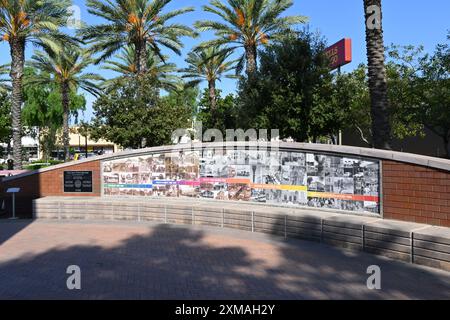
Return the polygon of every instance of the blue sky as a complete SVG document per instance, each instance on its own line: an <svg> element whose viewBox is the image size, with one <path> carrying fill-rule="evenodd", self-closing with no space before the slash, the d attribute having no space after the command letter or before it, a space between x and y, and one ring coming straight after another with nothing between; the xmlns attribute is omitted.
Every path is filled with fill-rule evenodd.
<svg viewBox="0 0 450 320"><path fill-rule="evenodd" d="M414 1L410 0L383 0L385 43L388 45L392 43L403 45L424 45L426 51L432 52L437 43L445 42L447 32L450 28L450 0L444 0ZM345 37L353 38L353 62L345 67L342 71L350 71L361 63L366 63L363 5L363 0L294 0L294 6L287 11L286 15L304 15L309 17L309 26L312 31L319 30L331 44ZM201 7L209 2L207 0L173 0L165 9L170 10L187 6L194 6L197 10L172 20L192 26L195 21L206 18L215 19L214 15L202 12ZM186 38L182 39L185 45L182 56L178 56L168 51L164 53L169 55L171 61L181 67L185 65L184 60L190 49L201 41L212 37L213 33L204 33L197 39ZM74 4L81 8L81 17L84 22L90 24L101 23L100 19L87 13L87 9L84 0L73 0ZM231 93L235 91L236 85L233 80L224 79L218 86L225 93ZM9 46L3 41L0 45L0 64L9 63ZM86 93L88 103L86 112L80 117L87 120L91 118L92 114L91 106L94 98ZM100 73L106 78L111 77L113 73L92 66L91 70ZM26 55L28 59L31 55L33 48L29 45Z"/></svg>

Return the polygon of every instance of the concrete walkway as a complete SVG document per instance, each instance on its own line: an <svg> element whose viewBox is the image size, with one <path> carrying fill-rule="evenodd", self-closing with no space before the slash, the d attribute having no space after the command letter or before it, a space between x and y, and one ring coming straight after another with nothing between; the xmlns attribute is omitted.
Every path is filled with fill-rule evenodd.
<svg viewBox="0 0 450 320"><path fill-rule="evenodd" d="M357 252L351 252L315 243L292 240L285 241L266 235L219 228L124 222L101 222L1 221L0 226L0 299L338 299L450 299L450 273ZM78 265L81 269L81 290L68 290L66 285L68 265ZM381 290L369 290L365 284L369 275L365 272L370 265L378 265L381 269Z"/></svg>

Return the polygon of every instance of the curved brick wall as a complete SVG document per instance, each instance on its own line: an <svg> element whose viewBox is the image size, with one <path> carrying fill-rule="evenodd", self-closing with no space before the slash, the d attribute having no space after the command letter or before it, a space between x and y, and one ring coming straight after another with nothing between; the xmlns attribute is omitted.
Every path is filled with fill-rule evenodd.
<svg viewBox="0 0 450 320"><path fill-rule="evenodd" d="M450 227L450 172L433 168L386 160L382 160L382 167L383 193L383 206L384 218L422 223L439 226Z"/></svg>
<svg viewBox="0 0 450 320"><path fill-rule="evenodd" d="M383 218L423 223L439 226L450 227L450 161L448 160L403 153L372 149L341 146L294 143L280 143L278 147L282 150L294 152L307 152L379 160L381 164L381 212ZM79 162L60 165L4 179L0 184L0 198L7 199L11 198L4 193L8 187L21 187L22 191L18 196L17 212L25 216L31 216L31 200L48 196L101 196L101 162L109 161L126 157L137 156L153 153L175 152L188 149L194 150L203 147L215 148L224 144L211 143L199 145L185 145L169 146L130 151L88 159ZM93 192L88 194L68 194L63 192L62 173L67 170L72 171L93 171ZM245 143L232 142L234 143L225 143L226 147L247 146L249 142ZM250 148L254 148L256 144L250 144ZM268 144L264 147L270 148L272 144ZM257 143L260 148L262 143Z"/></svg>
<svg viewBox="0 0 450 320"><path fill-rule="evenodd" d="M69 166L56 166L51 170L39 170L34 172L34 174L27 174L20 176L9 178L12 180L0 182L0 199L6 199L6 211L10 212L11 206L10 196L6 194L6 190L11 187L21 187L21 192L16 195L16 212L19 217L31 217L32 211L32 200L39 198L51 196L86 196L97 197L101 194L100 171L100 161L95 160L93 161L78 163L73 163ZM93 192L89 194L71 193L64 193L63 186L63 175L65 170L84 171L92 171L93 177Z"/></svg>

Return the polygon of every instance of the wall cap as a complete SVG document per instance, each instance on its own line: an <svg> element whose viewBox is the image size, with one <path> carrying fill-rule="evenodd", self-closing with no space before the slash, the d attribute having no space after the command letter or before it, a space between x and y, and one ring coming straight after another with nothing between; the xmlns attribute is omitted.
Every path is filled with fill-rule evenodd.
<svg viewBox="0 0 450 320"><path fill-rule="evenodd" d="M189 143L123 151L116 153L94 157L74 162L74 161L32 171L9 177L5 177L1 182L6 182L37 174L91 162L111 160L127 157L143 155L149 153L154 153L177 152L188 149L192 150L202 148L218 148L222 147L226 148L237 147L246 147L264 149L278 146L279 150L286 150L312 152L320 152L361 157L373 158L380 160L387 160L409 164L417 165L450 172L450 160L422 155L386 150L347 146L289 142L215 142L211 143Z"/></svg>

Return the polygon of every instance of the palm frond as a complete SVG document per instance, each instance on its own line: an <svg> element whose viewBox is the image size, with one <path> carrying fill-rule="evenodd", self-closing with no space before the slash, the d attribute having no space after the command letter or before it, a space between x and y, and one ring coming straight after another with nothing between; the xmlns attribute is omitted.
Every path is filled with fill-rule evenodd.
<svg viewBox="0 0 450 320"><path fill-rule="evenodd" d="M229 49L221 46L213 46L211 47L199 48L195 49L189 53L186 62L188 63L188 67L180 70L183 74L182 78L188 78L192 79L190 82L197 84L203 81L220 81L221 77L228 76L227 73L235 69L236 60L228 61L227 60L232 53Z"/></svg>
<svg viewBox="0 0 450 320"><path fill-rule="evenodd" d="M270 40L274 40L294 25L307 22L307 18L302 16L289 16L281 17L282 14L293 5L293 0L229 0L225 1L215 0L210 0L210 4L202 7L204 11L211 13L219 17L219 21L207 20L197 21L194 25L200 31L213 31L215 34L215 39L203 42L197 48L207 48L211 46L228 46L233 43L234 50L240 47L248 48L245 50L254 50L260 45L266 45ZM240 60L236 71L242 70L244 61Z"/></svg>
<svg viewBox="0 0 450 320"><path fill-rule="evenodd" d="M146 73L154 77L159 88L170 91L179 89L180 78L173 73L178 69L174 63L166 63L156 54L149 50L149 55L147 56ZM106 88L117 81L115 80L123 79L127 77L132 77L137 75L138 71L135 64L135 50L133 46L130 46L123 49L121 53L115 56L115 60L108 60L103 68L113 70L119 74L114 80L110 80L105 83ZM162 56L165 61L169 57Z"/></svg>
<svg viewBox="0 0 450 320"><path fill-rule="evenodd" d="M193 11L192 7L182 8L167 12L163 12L171 0L109 0L105 1L95 0L87 0L88 12L105 20L104 24L86 27L78 33L82 39L91 45L91 52L99 53L97 62L105 61L121 49L131 45L143 47L147 50L152 50L156 55L160 55L161 47L165 47L177 54L181 54L181 49L183 45L180 38L184 36L194 37L198 34L186 25L175 23L169 24L170 20L183 14ZM141 45L145 43L149 43L149 45Z"/></svg>

